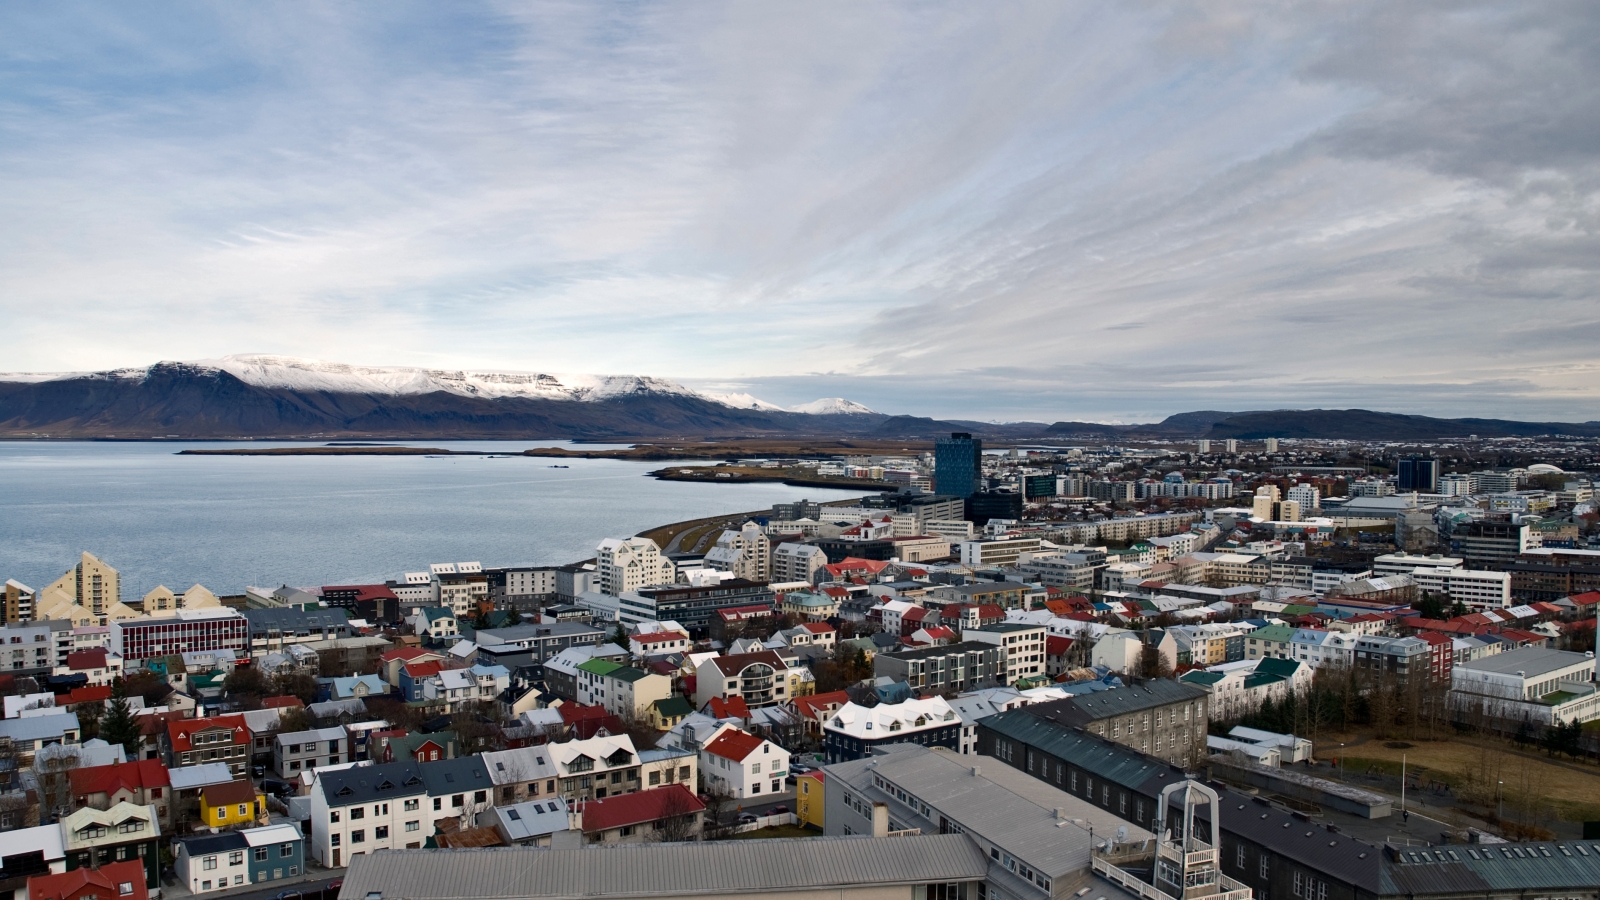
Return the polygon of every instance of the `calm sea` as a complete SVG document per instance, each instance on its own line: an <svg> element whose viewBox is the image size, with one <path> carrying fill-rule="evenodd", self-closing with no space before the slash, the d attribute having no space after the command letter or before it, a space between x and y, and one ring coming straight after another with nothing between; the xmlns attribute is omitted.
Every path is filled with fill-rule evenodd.
<svg viewBox="0 0 1600 900"><path fill-rule="evenodd" d="M601 538L626 536L669 522L767 507L806 496L826 501L859 494L776 484L713 485L660 481L644 475L663 463L516 457L203 457L175 455L180 449L236 446L222 443L0 442L0 575L40 589L74 565L81 550L91 551L121 572L123 597L136 599L159 583L180 591L197 582L220 594L241 592L246 585L314 585L381 581L437 562L480 561L486 566L560 564L590 557ZM410 445L508 452L563 442L427 442ZM253 441L247 446L288 446Z"/></svg>

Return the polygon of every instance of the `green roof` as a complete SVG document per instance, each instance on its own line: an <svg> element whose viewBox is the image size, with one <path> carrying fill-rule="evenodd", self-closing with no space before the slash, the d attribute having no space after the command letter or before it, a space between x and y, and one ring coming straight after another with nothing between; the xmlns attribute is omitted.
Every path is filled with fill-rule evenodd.
<svg viewBox="0 0 1600 900"><path fill-rule="evenodd" d="M614 661L598 658L593 658L577 666L578 670L601 676L607 675L625 667Z"/></svg>
<svg viewBox="0 0 1600 900"><path fill-rule="evenodd" d="M1266 673L1256 672L1246 676L1241 687L1245 689L1250 689L1270 684L1280 683L1286 680L1284 676L1271 673Z"/></svg>
<svg viewBox="0 0 1600 900"><path fill-rule="evenodd" d="M1224 673L1199 670L1192 670L1181 675L1179 680L1195 684L1211 685L1215 684L1224 678Z"/></svg>
<svg viewBox="0 0 1600 900"><path fill-rule="evenodd" d="M665 718L676 718L686 716L693 711L693 707L686 697L675 695L666 699L655 701L654 705L659 715Z"/></svg>
<svg viewBox="0 0 1600 900"><path fill-rule="evenodd" d="M1301 665L1298 661L1279 658L1264 658L1258 664L1255 670L1255 674L1268 674L1288 678L1295 674Z"/></svg>
<svg viewBox="0 0 1600 900"><path fill-rule="evenodd" d="M650 675L651 673L629 666L622 666L609 673L610 677L629 683L633 683Z"/></svg>
<svg viewBox="0 0 1600 900"><path fill-rule="evenodd" d="M1280 614L1287 615L1303 615L1317 611L1315 606L1292 604L1285 607Z"/></svg>
<svg viewBox="0 0 1600 900"><path fill-rule="evenodd" d="M1247 639L1256 639L1280 642L1290 642L1296 630L1285 625L1269 625L1245 635Z"/></svg>

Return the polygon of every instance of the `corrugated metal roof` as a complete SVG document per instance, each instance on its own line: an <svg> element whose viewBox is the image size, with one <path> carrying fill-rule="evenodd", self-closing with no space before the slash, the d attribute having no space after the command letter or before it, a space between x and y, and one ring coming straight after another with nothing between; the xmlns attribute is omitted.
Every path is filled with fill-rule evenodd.
<svg viewBox="0 0 1600 900"><path fill-rule="evenodd" d="M1386 894L1542 890L1566 890L1588 893L1600 882L1600 841L1559 841L1546 842L1394 848L1383 869L1382 885Z"/></svg>
<svg viewBox="0 0 1600 900"><path fill-rule="evenodd" d="M986 858L969 838L962 835L919 835L889 838L827 837L780 840L597 846L580 849L492 848L461 850L389 850L353 857L338 900L363 900L374 892L389 900L500 900L506 898L648 897L693 894L741 894L753 892L979 880L987 874Z"/></svg>

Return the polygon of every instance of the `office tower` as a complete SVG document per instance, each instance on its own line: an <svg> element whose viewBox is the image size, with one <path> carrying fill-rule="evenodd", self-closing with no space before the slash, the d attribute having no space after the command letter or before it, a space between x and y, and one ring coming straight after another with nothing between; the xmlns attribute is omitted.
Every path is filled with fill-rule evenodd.
<svg viewBox="0 0 1600 900"><path fill-rule="evenodd" d="M984 487L981 471L982 449L981 439L974 439L970 433L953 433L949 439L937 439L935 449L935 483L938 494L968 498L979 492Z"/></svg>
<svg viewBox="0 0 1600 900"><path fill-rule="evenodd" d="M1439 464L1436 459L1419 457L1400 458L1397 467L1397 489L1402 492L1415 491L1425 493L1438 493Z"/></svg>

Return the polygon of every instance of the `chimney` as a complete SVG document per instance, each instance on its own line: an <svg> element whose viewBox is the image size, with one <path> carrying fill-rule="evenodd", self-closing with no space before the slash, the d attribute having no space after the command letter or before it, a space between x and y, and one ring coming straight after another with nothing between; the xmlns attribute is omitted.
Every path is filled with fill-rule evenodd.
<svg viewBox="0 0 1600 900"><path fill-rule="evenodd" d="M978 765L971 766L971 773L973 777L981 777L981 769Z"/></svg>
<svg viewBox="0 0 1600 900"><path fill-rule="evenodd" d="M1065 820L1067 817L1065 808L1058 807L1054 809L1054 818L1057 820Z"/></svg>
<svg viewBox="0 0 1600 900"><path fill-rule="evenodd" d="M886 803L880 802L874 802L872 809L872 837L886 837L888 833L888 811Z"/></svg>

